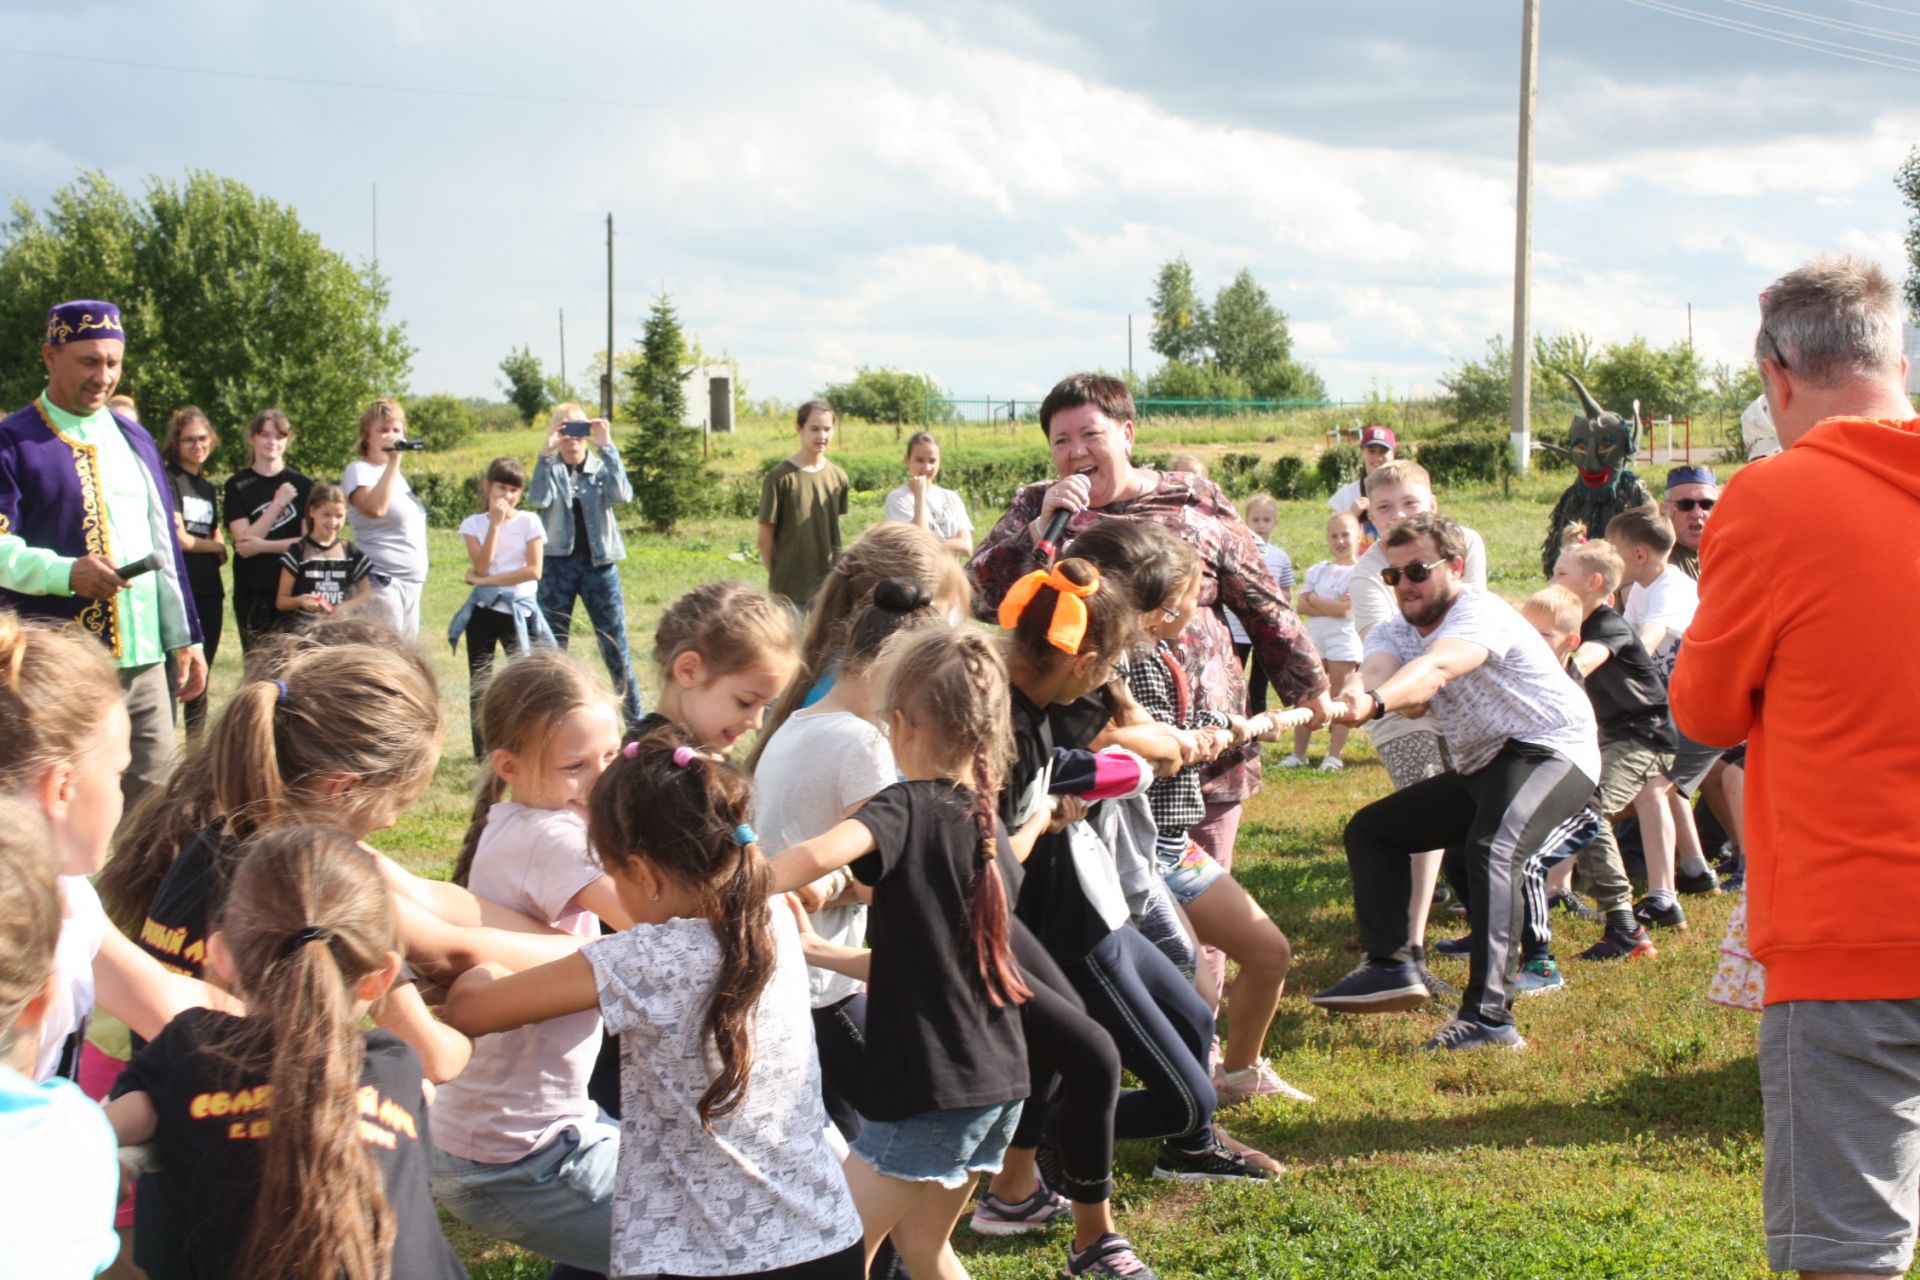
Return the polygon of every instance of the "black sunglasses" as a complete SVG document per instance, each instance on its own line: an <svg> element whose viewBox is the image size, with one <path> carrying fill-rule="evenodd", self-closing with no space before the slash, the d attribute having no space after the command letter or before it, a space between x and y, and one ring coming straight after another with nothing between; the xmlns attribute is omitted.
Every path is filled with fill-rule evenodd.
<svg viewBox="0 0 1920 1280"><path fill-rule="evenodd" d="M1690 499L1674 499L1673 504L1676 509L1682 512L1692 512L1696 507L1702 511L1710 511L1717 504L1717 499L1709 498Z"/></svg>
<svg viewBox="0 0 1920 1280"><path fill-rule="evenodd" d="M1450 558L1445 557L1429 563L1414 563L1401 568L1388 566L1381 569L1380 578L1391 587L1397 587L1403 575L1414 584L1420 584L1427 581L1433 569L1441 565L1450 563Z"/></svg>

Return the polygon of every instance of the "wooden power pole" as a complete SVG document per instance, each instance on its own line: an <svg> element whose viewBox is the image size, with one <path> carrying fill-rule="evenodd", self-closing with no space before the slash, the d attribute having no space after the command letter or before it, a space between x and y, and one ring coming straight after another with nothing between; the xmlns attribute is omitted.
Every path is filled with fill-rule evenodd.
<svg viewBox="0 0 1920 1280"><path fill-rule="evenodd" d="M1530 313L1534 121L1537 96L1537 72L1539 0L1523 0L1523 36L1518 140L1513 337L1512 344L1511 438L1516 473L1526 475L1530 461L1531 324Z"/></svg>
<svg viewBox="0 0 1920 1280"><path fill-rule="evenodd" d="M607 303L606 366L601 389L601 416L609 422L613 419L614 380L616 365L614 343L614 230L613 217L610 212L607 216Z"/></svg>

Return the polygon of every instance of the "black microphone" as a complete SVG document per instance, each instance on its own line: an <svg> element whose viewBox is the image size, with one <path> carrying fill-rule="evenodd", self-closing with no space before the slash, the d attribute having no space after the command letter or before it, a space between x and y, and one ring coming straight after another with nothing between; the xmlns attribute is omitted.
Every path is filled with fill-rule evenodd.
<svg viewBox="0 0 1920 1280"><path fill-rule="evenodd" d="M1050 565L1057 551L1056 543L1062 538L1072 514L1067 508L1056 508L1044 529L1041 537L1035 548L1035 560L1044 565Z"/></svg>

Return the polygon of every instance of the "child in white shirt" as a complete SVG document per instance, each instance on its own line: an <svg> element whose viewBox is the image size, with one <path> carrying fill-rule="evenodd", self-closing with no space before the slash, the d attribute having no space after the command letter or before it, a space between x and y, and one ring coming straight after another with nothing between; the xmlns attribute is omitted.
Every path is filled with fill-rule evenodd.
<svg viewBox="0 0 1920 1280"><path fill-rule="evenodd" d="M1320 655L1332 689L1339 689L1361 660L1361 644L1352 619L1349 585L1360 550L1361 529L1357 517L1344 512L1333 515L1327 523L1327 540L1333 558L1316 563L1307 570L1294 608L1306 621L1308 633ZM1337 723L1330 728L1329 752L1320 766L1323 772L1337 772L1345 767L1342 756L1348 727ZM1282 767L1305 768L1312 731L1304 726L1295 731L1294 751L1280 762Z"/></svg>

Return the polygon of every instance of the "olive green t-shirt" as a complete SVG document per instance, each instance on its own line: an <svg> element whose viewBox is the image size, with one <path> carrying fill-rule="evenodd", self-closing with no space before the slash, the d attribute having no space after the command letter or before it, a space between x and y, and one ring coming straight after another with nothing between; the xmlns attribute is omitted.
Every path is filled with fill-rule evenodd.
<svg viewBox="0 0 1920 1280"><path fill-rule="evenodd" d="M829 461L817 471L807 472L785 459L768 474L763 485L759 521L774 526L773 559L769 569L769 591L805 607L830 570L841 549L840 516L846 513L850 483L845 471Z"/></svg>

